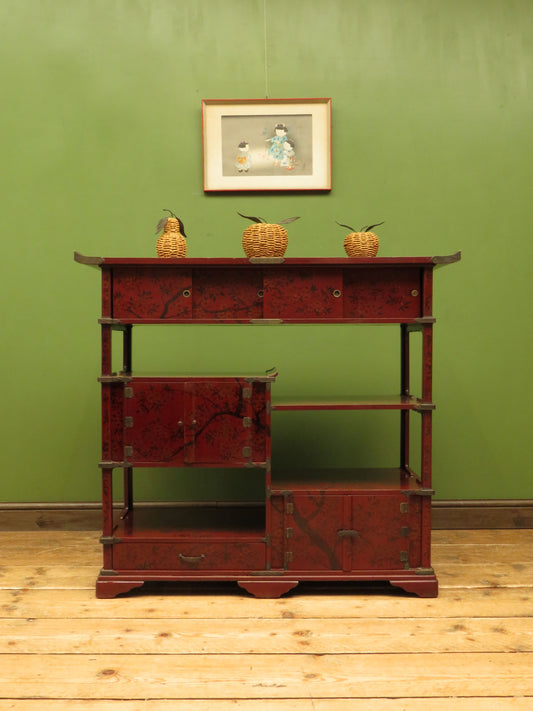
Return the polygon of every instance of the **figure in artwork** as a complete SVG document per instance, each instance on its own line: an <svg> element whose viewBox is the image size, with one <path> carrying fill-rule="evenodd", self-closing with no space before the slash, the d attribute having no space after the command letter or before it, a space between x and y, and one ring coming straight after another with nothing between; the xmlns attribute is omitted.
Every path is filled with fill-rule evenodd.
<svg viewBox="0 0 533 711"><path fill-rule="evenodd" d="M271 159L273 159L275 165L279 165L283 159L284 147L283 147L288 137L288 130L284 123L277 123L274 130L275 135L268 139L267 138L267 143L271 143L268 149L268 154Z"/></svg>
<svg viewBox="0 0 533 711"><path fill-rule="evenodd" d="M250 168L249 145L247 141L241 141L237 148L237 155L236 159L235 166L239 173L248 172Z"/></svg>
<svg viewBox="0 0 533 711"><path fill-rule="evenodd" d="M287 138L283 144L283 154L281 164L281 166L286 168L288 170L294 170L295 164L295 152L294 148L295 144L294 140Z"/></svg>

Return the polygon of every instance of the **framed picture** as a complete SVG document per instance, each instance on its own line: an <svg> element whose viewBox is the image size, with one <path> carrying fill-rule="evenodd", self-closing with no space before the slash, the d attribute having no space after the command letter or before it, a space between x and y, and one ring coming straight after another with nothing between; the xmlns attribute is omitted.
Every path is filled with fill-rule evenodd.
<svg viewBox="0 0 533 711"><path fill-rule="evenodd" d="M332 186L331 153L331 98L314 98L310 99L220 100L202 100L203 141L203 169L204 191L330 190Z"/></svg>

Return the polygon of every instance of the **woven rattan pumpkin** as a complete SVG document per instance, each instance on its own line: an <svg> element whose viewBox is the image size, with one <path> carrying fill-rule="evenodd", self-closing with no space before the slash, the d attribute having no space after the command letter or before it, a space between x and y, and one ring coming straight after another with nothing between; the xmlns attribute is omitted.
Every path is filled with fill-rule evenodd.
<svg viewBox="0 0 533 711"><path fill-rule="evenodd" d="M376 234L369 230L384 223L382 222L364 228L357 232L347 225L341 225L341 223L336 223L352 231L345 237L344 244L344 248L348 257L376 257L379 247L379 239Z"/></svg>
<svg viewBox="0 0 533 711"><path fill-rule="evenodd" d="M296 221L298 217L290 218L283 220L278 223L267 223L260 218L247 216L237 213L242 217L252 220L255 224L251 225L244 230L242 240L244 251L248 258L257 257L281 257L284 255L288 245L288 235L286 229L281 225Z"/></svg>
<svg viewBox="0 0 533 711"><path fill-rule="evenodd" d="M163 218L158 224L156 230L156 234L163 228L163 233L158 239L156 245L157 256L161 258L186 257L187 245L184 232L183 223L171 212L171 217Z"/></svg>

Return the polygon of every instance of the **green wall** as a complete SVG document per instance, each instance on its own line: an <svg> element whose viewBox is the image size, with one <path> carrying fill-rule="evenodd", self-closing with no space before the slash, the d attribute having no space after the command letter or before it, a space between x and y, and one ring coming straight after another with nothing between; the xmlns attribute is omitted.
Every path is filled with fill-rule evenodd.
<svg viewBox="0 0 533 711"><path fill-rule="evenodd" d="M530 452L532 381L531 274L532 96L531 0L172 0L2 0L0 7L1 164L2 304L2 472L1 501L79 501L99 499L99 416L99 273L72 262L73 251L102 256L155 256L154 227L165 207L176 211L186 224L190 257L243 256L240 240L245 223L235 211L278 219L299 214L303 218L290 226L289 256L343 256L343 233L333 220L357 224L387 220L380 232L382 256L450 254L461 248L464 260L436 272L434 475L438 498L533 498L533 482ZM135 350L141 367L182 372L261 371L275 365L281 370L277 388L282 395L351 390L397 389L398 334L385 327L333 327L136 329ZM334 188L330 194L205 195L202 189L200 99L261 97L331 96L333 105ZM397 423L378 413L367 416L326 414L275 419L277 442L273 462L366 463L389 458ZM140 491L144 496L164 496L180 482L191 488L196 474L145 473ZM203 474L200 481L220 485L221 478Z"/></svg>

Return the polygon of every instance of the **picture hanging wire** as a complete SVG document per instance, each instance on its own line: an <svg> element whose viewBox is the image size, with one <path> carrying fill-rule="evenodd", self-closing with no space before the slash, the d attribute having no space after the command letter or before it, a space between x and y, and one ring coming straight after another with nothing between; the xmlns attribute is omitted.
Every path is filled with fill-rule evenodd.
<svg viewBox="0 0 533 711"><path fill-rule="evenodd" d="M264 0L264 50L265 72L265 98L268 99L269 97L269 88L268 84L269 80L268 75L268 58L267 35L267 0Z"/></svg>

